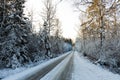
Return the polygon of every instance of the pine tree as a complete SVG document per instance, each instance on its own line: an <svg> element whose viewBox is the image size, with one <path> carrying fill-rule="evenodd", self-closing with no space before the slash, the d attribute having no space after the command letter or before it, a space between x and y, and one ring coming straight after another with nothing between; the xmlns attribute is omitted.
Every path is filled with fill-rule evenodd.
<svg viewBox="0 0 120 80"><path fill-rule="evenodd" d="M0 36L0 55L1 59L3 62L6 68L7 67L18 67L27 62L29 62L29 60L30 60L28 55L29 55L27 50L27 46L25 45L27 45L29 41L28 40L28 34L30 30L30 29L26 24L25 18L23 16L23 10L24 6L23 5L25 1L26 0L1 0L0 11L1 9L0 14L0 33L1 31Z"/></svg>

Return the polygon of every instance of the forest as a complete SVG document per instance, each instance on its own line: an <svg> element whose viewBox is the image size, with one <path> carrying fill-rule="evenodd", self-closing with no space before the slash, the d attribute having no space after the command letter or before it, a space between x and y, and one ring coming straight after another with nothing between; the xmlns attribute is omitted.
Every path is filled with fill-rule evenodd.
<svg viewBox="0 0 120 80"><path fill-rule="evenodd" d="M102 65L102 66L110 69L110 71L120 73L119 66L120 68L120 16L120 0L85 0L81 1L79 0L75 2L76 8L80 11L82 16L80 16L80 20L81 22L80 27L77 28L79 29L78 34L79 34L77 39L76 40L76 46L78 51L82 52L84 56L86 56L96 64L98 64ZM86 6L86 9L84 10L80 9L81 5L84 6ZM80 45L82 46L77 46Z"/></svg>
<svg viewBox="0 0 120 80"><path fill-rule="evenodd" d="M44 3L45 8L44 9L42 15L44 22L40 27L41 27L39 32L37 33L36 34L33 30L32 19L30 18L34 15L28 15L31 17L25 17L24 10L25 5L25 0L0 0L0 69L5 68L17 68L23 66L40 61L41 60L53 58L64 53L65 52L70 51L72 48L72 40L70 39L66 39L62 37L61 32L62 32L59 23L59 19L55 16L56 10L56 6L54 5L52 5L52 1L48 0L45 0ZM65 47L68 45L69 45L69 47Z"/></svg>

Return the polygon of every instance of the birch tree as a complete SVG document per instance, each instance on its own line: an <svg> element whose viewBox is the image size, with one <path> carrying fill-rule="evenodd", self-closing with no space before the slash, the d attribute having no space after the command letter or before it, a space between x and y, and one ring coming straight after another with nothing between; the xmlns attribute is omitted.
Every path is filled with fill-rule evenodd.
<svg viewBox="0 0 120 80"><path fill-rule="evenodd" d="M45 44L46 52L45 54L48 56L52 56L51 53L51 49L50 36L52 32L54 29L54 25L55 21L54 23L55 19L56 7L53 3L52 0L44 0L43 4L44 3L43 13L42 11L42 17L44 21L43 27L43 31L44 35L43 34Z"/></svg>

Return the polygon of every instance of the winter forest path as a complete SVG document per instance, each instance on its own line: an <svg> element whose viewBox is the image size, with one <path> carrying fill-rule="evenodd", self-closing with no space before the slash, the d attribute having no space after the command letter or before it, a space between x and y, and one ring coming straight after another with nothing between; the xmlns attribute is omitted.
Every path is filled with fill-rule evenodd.
<svg viewBox="0 0 120 80"><path fill-rule="evenodd" d="M26 72L30 74L26 74L24 72L20 74L11 76L5 79L2 80L120 80L120 75L114 74L110 72L109 71L104 69L97 65L92 64L91 62L82 56L81 57L77 51L71 51L67 53L63 55L61 56L63 57L59 57L55 59L54 58L51 62L49 61L42 64L45 64L47 65L43 66L41 63L41 66L40 64L37 68L29 70L29 72L27 69ZM41 74L41 70L42 72L43 70L42 74L43 73L42 77L34 77L35 75ZM46 69L42 68L42 71L41 69L40 71L41 67L45 67L46 66L47 66L47 72L46 74ZM54 65L54 62L56 62L56 65L51 67L50 69L50 65ZM31 75L32 79L29 78L29 75ZM30 71L33 72L33 73L30 73ZM34 75L32 74L34 73ZM42 75L38 75L40 76ZM25 75L27 76L24 76Z"/></svg>

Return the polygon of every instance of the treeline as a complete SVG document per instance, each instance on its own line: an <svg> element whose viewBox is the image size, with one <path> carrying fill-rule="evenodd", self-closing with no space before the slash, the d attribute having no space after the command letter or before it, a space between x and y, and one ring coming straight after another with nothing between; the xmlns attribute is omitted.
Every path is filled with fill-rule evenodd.
<svg viewBox="0 0 120 80"><path fill-rule="evenodd" d="M66 47L64 47L64 45L66 42L66 41L60 34L60 27L58 24L58 19L55 19L56 18L52 16L56 14L55 13L53 9L49 9L47 13L44 13L44 23L39 33L36 34L32 32L32 22L28 18L24 17L23 11L25 0L0 0L0 68L14 68L27 65L27 64L32 63L48 58L52 58L65 52L66 51ZM51 3L50 0L48 0L46 1L49 6L47 7L52 8L53 8ZM56 34L52 36L50 34L51 32ZM54 25L54 29L53 31L53 27ZM48 10L44 10L46 11ZM54 22L53 20L54 19ZM55 25L56 24L58 25Z"/></svg>
<svg viewBox="0 0 120 80"><path fill-rule="evenodd" d="M76 42L79 42L80 40L80 45L82 46L79 46L80 51L82 51L84 55L89 57L92 60L96 62L94 63L98 63L110 69L111 71L120 73L119 67L120 67L120 33L120 17L119 19L120 13L120 1L118 0L94 0L90 1L88 0L84 0L78 4L78 6L83 5L81 6L86 5L87 7L87 8L85 12L83 10L82 15L83 17L80 18L81 22L81 26L79 31L81 32L79 41Z"/></svg>

